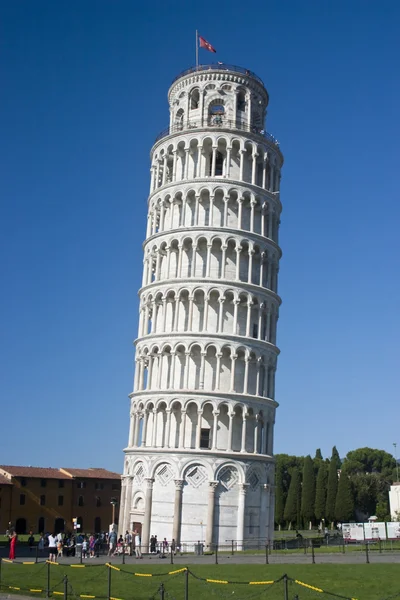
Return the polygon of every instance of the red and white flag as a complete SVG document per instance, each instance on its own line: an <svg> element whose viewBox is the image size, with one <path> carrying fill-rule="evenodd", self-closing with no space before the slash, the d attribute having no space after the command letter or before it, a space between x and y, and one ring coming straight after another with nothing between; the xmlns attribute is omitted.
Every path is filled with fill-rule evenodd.
<svg viewBox="0 0 400 600"><path fill-rule="evenodd" d="M216 53L216 49L206 40L201 36L199 36L199 42L200 48L204 48L211 52Z"/></svg>

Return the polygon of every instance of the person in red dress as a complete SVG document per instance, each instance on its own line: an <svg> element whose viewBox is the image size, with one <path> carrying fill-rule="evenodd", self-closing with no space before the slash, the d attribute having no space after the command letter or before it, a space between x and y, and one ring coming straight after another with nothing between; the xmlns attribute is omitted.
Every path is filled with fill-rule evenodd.
<svg viewBox="0 0 400 600"><path fill-rule="evenodd" d="M17 535L15 531L11 534L10 539L10 547L9 558L10 560L14 560L15 558L15 554L17 539Z"/></svg>

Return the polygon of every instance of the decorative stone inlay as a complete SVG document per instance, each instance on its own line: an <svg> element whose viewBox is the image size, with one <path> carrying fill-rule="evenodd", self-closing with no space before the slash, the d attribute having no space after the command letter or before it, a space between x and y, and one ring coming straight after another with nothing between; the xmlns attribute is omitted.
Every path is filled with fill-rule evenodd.
<svg viewBox="0 0 400 600"><path fill-rule="evenodd" d="M250 488L253 492L254 491L259 487L260 482L260 478L257 472L256 471L252 471L248 478L248 483L250 484Z"/></svg>
<svg viewBox="0 0 400 600"><path fill-rule="evenodd" d="M189 469L187 473L185 478L189 485L195 488L197 488L203 484L207 479L207 474L205 468L200 465L195 465Z"/></svg>
<svg viewBox="0 0 400 600"><path fill-rule="evenodd" d="M155 476L156 481L160 482L162 486L166 486L172 479L174 475L174 474L169 464L164 464L160 465L157 470Z"/></svg>
<svg viewBox="0 0 400 600"><path fill-rule="evenodd" d="M219 481L224 489L228 491L236 485L238 481L238 474L235 468L229 467L224 467L221 471L219 477Z"/></svg>
<svg viewBox="0 0 400 600"><path fill-rule="evenodd" d="M143 463L139 463L136 467L134 474L134 479L139 485L143 482L145 475L145 473Z"/></svg>

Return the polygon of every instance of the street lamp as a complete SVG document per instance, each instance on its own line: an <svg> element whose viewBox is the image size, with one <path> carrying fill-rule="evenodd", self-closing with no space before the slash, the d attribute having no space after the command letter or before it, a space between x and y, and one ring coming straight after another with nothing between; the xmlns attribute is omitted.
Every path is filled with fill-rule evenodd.
<svg viewBox="0 0 400 600"><path fill-rule="evenodd" d="M396 483L399 483L400 479L399 478L399 467L397 457L397 443L393 443L394 449L395 458L396 462Z"/></svg>
<svg viewBox="0 0 400 600"><path fill-rule="evenodd" d="M114 498L112 498L110 503L112 506L112 525L116 524L115 523L115 508L117 504L117 500Z"/></svg>

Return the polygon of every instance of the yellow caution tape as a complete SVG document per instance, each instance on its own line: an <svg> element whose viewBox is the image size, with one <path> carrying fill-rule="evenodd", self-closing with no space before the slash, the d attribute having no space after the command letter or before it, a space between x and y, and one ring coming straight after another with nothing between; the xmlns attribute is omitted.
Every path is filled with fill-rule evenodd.
<svg viewBox="0 0 400 600"><path fill-rule="evenodd" d="M118 598L110 597L110 600L120 600L122 599Z"/></svg>
<svg viewBox="0 0 400 600"><path fill-rule="evenodd" d="M70 567L77 568L84 568L87 566L83 564L71 564Z"/></svg>
<svg viewBox="0 0 400 600"><path fill-rule="evenodd" d="M81 593L80 598L84 598L93 599L97 597L93 595L88 595L82 594Z"/></svg>
<svg viewBox="0 0 400 600"><path fill-rule="evenodd" d="M41 589L31 589L28 591L33 592L37 592L39 593L44 591Z"/></svg>
<svg viewBox="0 0 400 600"><path fill-rule="evenodd" d="M249 585L270 585L276 582L272 581L274 580L270 581L251 581L250 580Z"/></svg>
<svg viewBox="0 0 400 600"><path fill-rule="evenodd" d="M3 558L2 561L5 562L9 563L13 563L13 560L8 560L10 559Z"/></svg>
<svg viewBox="0 0 400 600"><path fill-rule="evenodd" d="M302 586L317 592L323 593L323 590L314 586L307 584L298 580L295 580L295 583Z"/></svg>
<svg viewBox="0 0 400 600"><path fill-rule="evenodd" d="M206 579L206 581L210 583L226 584L230 583L226 580L222 580L210 579Z"/></svg>
<svg viewBox="0 0 400 600"><path fill-rule="evenodd" d="M174 571L169 572L168 575L171 575L179 573L184 572L188 569L186 568L182 568Z"/></svg>
<svg viewBox="0 0 400 600"><path fill-rule="evenodd" d="M9 589L18 590L22 589L19 587L9 586Z"/></svg>
<svg viewBox="0 0 400 600"><path fill-rule="evenodd" d="M51 592L55 595L64 595L64 592L55 591Z"/></svg>
<svg viewBox="0 0 400 600"><path fill-rule="evenodd" d="M57 562L55 562L47 560L46 561L47 564L59 566L59 563Z"/></svg>
<svg viewBox="0 0 400 600"><path fill-rule="evenodd" d="M106 563L106 566L117 571L120 571L120 568L114 566L109 563Z"/></svg>
<svg viewBox="0 0 400 600"><path fill-rule="evenodd" d="M24 561L22 564L26 565L35 564L35 561Z"/></svg>
<svg viewBox="0 0 400 600"><path fill-rule="evenodd" d="M134 573L135 576L142 577L151 577L154 575L147 573Z"/></svg>

